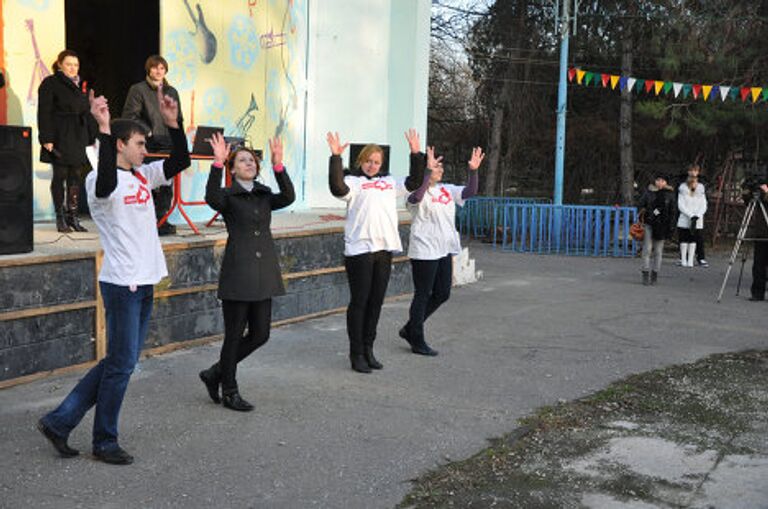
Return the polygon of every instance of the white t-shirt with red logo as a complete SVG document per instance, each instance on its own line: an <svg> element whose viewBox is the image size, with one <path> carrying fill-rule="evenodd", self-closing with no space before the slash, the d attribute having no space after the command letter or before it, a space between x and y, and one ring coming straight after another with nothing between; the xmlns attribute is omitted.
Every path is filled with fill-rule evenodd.
<svg viewBox="0 0 768 509"><path fill-rule="evenodd" d="M157 232L155 211L151 190L161 185L167 185L171 182L166 180L163 169L163 161L159 160L136 168L133 172L117 170L117 185L111 194L104 198L98 198L95 193L97 172L92 170L86 177L85 185L91 216L99 231L101 243L104 250L104 259L98 280L122 286L155 284L168 274L165 259Z"/></svg>
<svg viewBox="0 0 768 509"><path fill-rule="evenodd" d="M370 179L364 176L348 176L344 177L344 182L351 190L341 199L347 202L347 216L344 235L345 244L344 255L351 256L383 250L395 252L402 252L402 244L398 230L397 197L405 193L404 181L390 176L379 177Z"/></svg>
<svg viewBox="0 0 768 509"><path fill-rule="evenodd" d="M408 254L409 258L420 260L437 260L450 254L455 255L461 251L460 238L455 226L456 205L463 206L462 193L464 186L438 184L427 189L420 203L414 204L406 201L406 205L412 216Z"/></svg>

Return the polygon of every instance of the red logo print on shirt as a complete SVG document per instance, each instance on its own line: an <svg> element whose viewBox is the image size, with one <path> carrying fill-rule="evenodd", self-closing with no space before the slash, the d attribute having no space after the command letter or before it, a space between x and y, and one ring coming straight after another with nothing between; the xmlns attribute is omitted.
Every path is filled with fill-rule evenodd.
<svg viewBox="0 0 768 509"><path fill-rule="evenodd" d="M384 180L378 180L374 182L361 184L363 189L372 189L370 188L376 189L382 191L393 189L392 184Z"/></svg>
<svg viewBox="0 0 768 509"><path fill-rule="evenodd" d="M451 196L447 189L445 188L441 188L440 196L438 197L432 197L432 202L435 203L439 203L447 205L447 204L451 202Z"/></svg>
<svg viewBox="0 0 768 509"><path fill-rule="evenodd" d="M137 204L141 205L147 203L151 196L149 191L144 185L140 185L135 195L130 195L124 196L124 204L128 205Z"/></svg>

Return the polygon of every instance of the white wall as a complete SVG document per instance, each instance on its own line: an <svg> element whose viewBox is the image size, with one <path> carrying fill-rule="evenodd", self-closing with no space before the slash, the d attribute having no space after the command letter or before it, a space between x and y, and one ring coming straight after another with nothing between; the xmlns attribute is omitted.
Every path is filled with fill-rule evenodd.
<svg viewBox="0 0 768 509"><path fill-rule="evenodd" d="M410 126L418 129L424 141L426 133L430 0L317 0L309 2L309 36L307 90L307 207L339 207L342 203L331 196L327 186L327 168L329 152L325 139L326 131L339 131L343 141L362 143L371 142L391 145L390 169L395 176L407 174L408 150L403 134Z"/></svg>

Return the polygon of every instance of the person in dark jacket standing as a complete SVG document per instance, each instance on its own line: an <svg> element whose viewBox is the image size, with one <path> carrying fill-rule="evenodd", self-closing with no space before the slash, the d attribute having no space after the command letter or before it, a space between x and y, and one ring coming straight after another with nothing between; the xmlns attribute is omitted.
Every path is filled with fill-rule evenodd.
<svg viewBox="0 0 768 509"><path fill-rule="evenodd" d="M219 279L218 298L222 300L225 333L219 361L199 374L214 402L236 411L251 411L254 407L240 396L236 379L237 364L267 342L270 333L272 297L285 294L276 251L270 230L271 212L288 206L295 200L294 188L283 164L283 148L280 138L269 140L272 166L280 192L274 195L269 187L256 181L260 168L258 156L251 149L240 147L230 154L230 147L219 133L211 138L214 158L206 189L205 201L223 216L228 232L228 236ZM234 177L230 188L221 188L222 170L225 165ZM249 333L243 335L247 324Z"/></svg>
<svg viewBox="0 0 768 509"><path fill-rule="evenodd" d="M43 80L38 88L38 110L37 114L39 139L41 145L40 162L52 163L53 173L50 189L56 217L56 227L59 232L68 233L72 231L83 232L88 231L79 223L78 210L81 176L89 165L85 148L94 142L98 128L90 112L87 85L79 76L79 59L75 51L65 50L59 53L56 61L53 65L54 73ZM64 184L66 184L66 206L64 200L65 196Z"/></svg>
<svg viewBox="0 0 768 509"><path fill-rule="evenodd" d="M155 97L158 86L162 86L164 93L175 100L179 106L178 123L183 126L183 117L178 93L176 89L168 84L166 77L168 70L168 63L161 55L151 55L145 62L146 76L144 80L131 86L128 92L122 114L123 118L142 121L150 128L150 136L147 140L147 148L149 152L165 152L170 150L172 145L168 130L159 111ZM158 221L164 217L169 210L173 195L172 185L159 187L153 191L153 198L155 205L156 217ZM158 229L159 235L170 235L175 234L176 228L166 220Z"/></svg>
<svg viewBox="0 0 768 509"><path fill-rule="evenodd" d="M643 260L642 281L644 285L656 285L662 261L664 242L672 234L675 217L676 195L672 187L668 185L668 180L665 174L656 174L654 184L650 185L641 199L639 204L640 214L643 219L645 231L642 255ZM651 265L651 258L653 254L653 265Z"/></svg>
<svg viewBox="0 0 768 509"><path fill-rule="evenodd" d="M754 250L753 255L752 278L750 301L764 301L766 289L766 270L768 267L768 225L759 204L756 204L747 235L748 238L753 239ZM743 196L744 203L748 204L757 192L756 197L768 211L768 184L765 182L758 182L755 189L745 189Z"/></svg>

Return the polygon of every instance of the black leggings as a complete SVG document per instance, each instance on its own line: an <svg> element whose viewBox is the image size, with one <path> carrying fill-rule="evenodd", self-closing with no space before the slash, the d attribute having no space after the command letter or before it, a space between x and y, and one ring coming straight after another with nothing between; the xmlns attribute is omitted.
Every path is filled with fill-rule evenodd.
<svg viewBox="0 0 768 509"><path fill-rule="evenodd" d="M766 266L768 266L768 241L759 240L754 242L754 251L752 271L752 275L751 296L761 300L765 298L766 284Z"/></svg>
<svg viewBox="0 0 768 509"><path fill-rule="evenodd" d="M73 166L53 164L53 174L50 186L51 195L55 211L61 211L64 203L64 189L65 183L68 188L79 186L80 180L80 174L82 169L82 165Z"/></svg>
<svg viewBox="0 0 768 509"><path fill-rule="evenodd" d="M268 341L270 333L272 299L267 299L259 301L242 301L222 300L222 306L225 334L221 350L219 365L221 376L222 394L230 394L238 390L236 379L237 364ZM243 335L247 323L249 334Z"/></svg>
<svg viewBox="0 0 768 509"><path fill-rule="evenodd" d="M434 260L421 260L411 259L412 273L414 285L414 293L409 313L409 320L405 327L409 337L416 342L424 342L424 323L430 315L434 313L441 305L449 299L452 281L452 256L448 255L440 259Z"/></svg>
<svg viewBox="0 0 768 509"><path fill-rule="evenodd" d="M372 346L376 336L376 331L391 272L392 253L388 251L377 251L377 252L345 257L345 267L350 290L350 301L347 311L347 329L350 345L350 355L362 355L366 346Z"/></svg>

